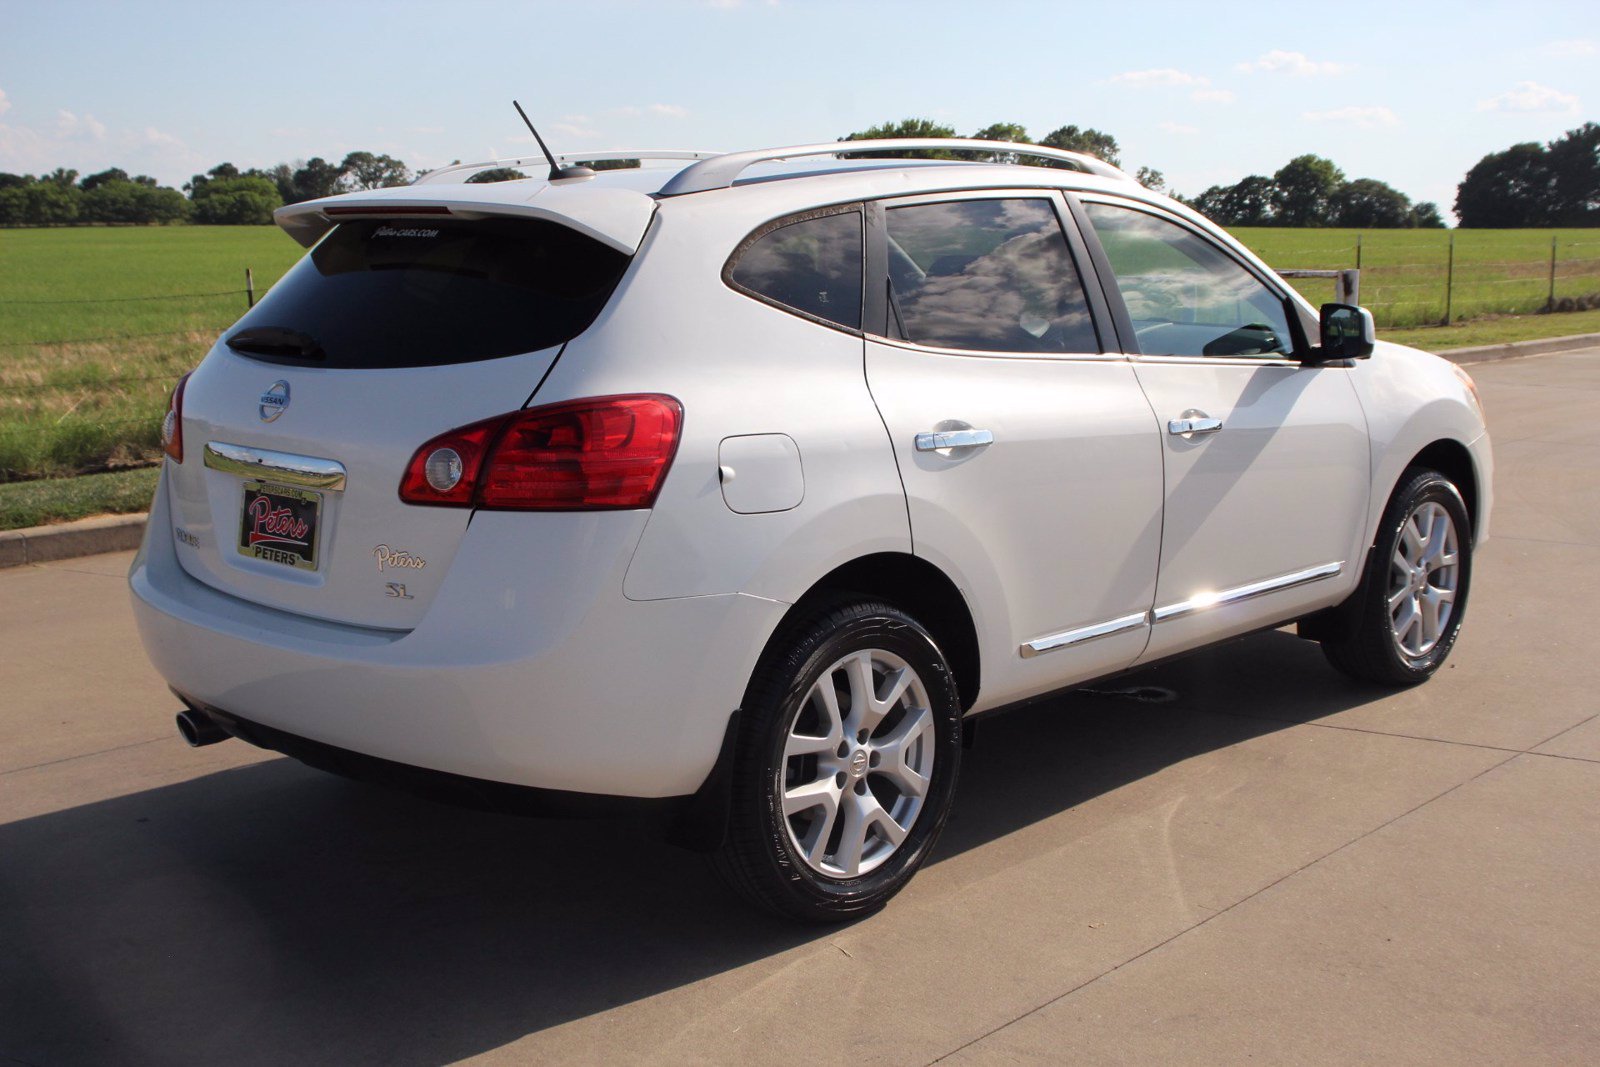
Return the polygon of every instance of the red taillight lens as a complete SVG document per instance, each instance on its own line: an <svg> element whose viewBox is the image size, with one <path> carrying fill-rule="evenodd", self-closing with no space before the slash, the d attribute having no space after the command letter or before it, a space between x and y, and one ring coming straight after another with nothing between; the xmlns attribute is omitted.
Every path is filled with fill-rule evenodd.
<svg viewBox="0 0 1600 1067"><path fill-rule="evenodd" d="M682 407L674 398L654 393L585 399L524 410L456 430L429 441L414 454L401 483L400 498L409 503L519 510L587 510L647 508L652 506L676 451L682 420Z"/></svg>
<svg viewBox="0 0 1600 1067"><path fill-rule="evenodd" d="M183 460L182 417L182 405L184 390L190 374L186 374L179 379L170 396L168 406L161 427L161 444L163 452L175 462L181 464Z"/></svg>

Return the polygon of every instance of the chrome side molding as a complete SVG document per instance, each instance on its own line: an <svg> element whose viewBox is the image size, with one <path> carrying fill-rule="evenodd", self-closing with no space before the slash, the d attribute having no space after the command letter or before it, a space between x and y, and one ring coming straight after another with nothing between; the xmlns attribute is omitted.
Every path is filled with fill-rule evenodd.
<svg viewBox="0 0 1600 1067"><path fill-rule="evenodd" d="M222 472L329 492L340 492L346 487L346 468L336 461L220 442L208 442L204 451L204 466Z"/></svg>
<svg viewBox="0 0 1600 1067"><path fill-rule="evenodd" d="M1212 608L1239 603L1264 595L1337 576L1343 571L1344 561L1324 564L1212 594L1204 594L1179 603L1046 636L1023 643L1018 650L1021 658L1032 658L1044 653L1182 617Z"/></svg>
<svg viewBox="0 0 1600 1067"><path fill-rule="evenodd" d="M1175 604L1155 608L1152 613L1153 622L1164 622L1211 608L1238 603L1271 593L1334 577L1342 572L1344 561L1332 562L1215 593L1204 594Z"/></svg>
<svg viewBox="0 0 1600 1067"><path fill-rule="evenodd" d="M1148 625L1149 612L1140 613L1039 638L1025 643L1018 649L1022 658L1030 658L1054 650L1143 627Z"/></svg>

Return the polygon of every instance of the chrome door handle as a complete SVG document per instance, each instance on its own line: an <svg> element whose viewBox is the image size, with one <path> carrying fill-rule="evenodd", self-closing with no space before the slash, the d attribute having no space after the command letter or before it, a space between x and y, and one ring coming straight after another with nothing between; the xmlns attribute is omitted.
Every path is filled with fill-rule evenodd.
<svg viewBox="0 0 1600 1067"><path fill-rule="evenodd" d="M1202 415L1186 417L1168 421L1168 434L1178 435L1205 434L1217 432L1223 427L1223 420Z"/></svg>
<svg viewBox="0 0 1600 1067"><path fill-rule="evenodd" d="M964 430L929 432L918 433L915 437L915 449L920 452L928 452L948 449L981 446L993 443L994 438L992 432L985 430L969 429Z"/></svg>

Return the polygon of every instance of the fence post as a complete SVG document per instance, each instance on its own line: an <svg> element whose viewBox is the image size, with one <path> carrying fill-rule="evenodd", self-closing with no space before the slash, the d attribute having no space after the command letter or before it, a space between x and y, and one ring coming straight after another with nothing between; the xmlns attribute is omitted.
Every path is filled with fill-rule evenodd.
<svg viewBox="0 0 1600 1067"><path fill-rule="evenodd" d="M1449 237L1448 248L1446 297L1444 317L1441 325L1449 326L1451 322L1453 283L1454 244L1455 235L1452 231Z"/></svg>
<svg viewBox="0 0 1600 1067"><path fill-rule="evenodd" d="M1338 302L1350 305L1359 306L1359 269L1351 270L1340 270L1336 284Z"/></svg>
<svg viewBox="0 0 1600 1067"><path fill-rule="evenodd" d="M1558 240L1557 236L1552 236L1549 272L1549 285L1547 303L1545 309L1548 313L1555 310L1555 292L1557 261L1557 244Z"/></svg>
<svg viewBox="0 0 1600 1067"><path fill-rule="evenodd" d="M254 302L254 295L253 276L250 268L246 266L245 271L246 282L247 308L253 308Z"/></svg>
<svg viewBox="0 0 1600 1067"><path fill-rule="evenodd" d="M1362 266L1362 254L1363 248L1362 235L1358 233L1356 236L1356 245L1355 268L1358 272Z"/></svg>

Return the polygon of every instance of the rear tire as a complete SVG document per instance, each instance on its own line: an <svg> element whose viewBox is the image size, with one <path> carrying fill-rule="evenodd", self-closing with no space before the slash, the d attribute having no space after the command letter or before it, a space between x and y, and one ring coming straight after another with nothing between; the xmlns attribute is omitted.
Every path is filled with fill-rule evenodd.
<svg viewBox="0 0 1600 1067"><path fill-rule="evenodd" d="M1366 569L1352 626L1346 634L1321 640L1325 656L1335 668L1355 678L1392 686L1411 686L1426 680L1439 668L1452 650L1463 619L1471 577L1472 555L1470 519L1457 487L1439 471L1413 468L1406 473L1386 509Z"/></svg>
<svg viewBox="0 0 1600 1067"><path fill-rule="evenodd" d="M961 755L961 711L948 665L929 633L911 617L887 604L865 601L826 608L802 620L774 642L750 682L732 777L732 812L726 844L712 857L715 868L734 889L764 908L801 921L825 923L857 918L878 910L908 882L932 848L948 816Z"/></svg>

